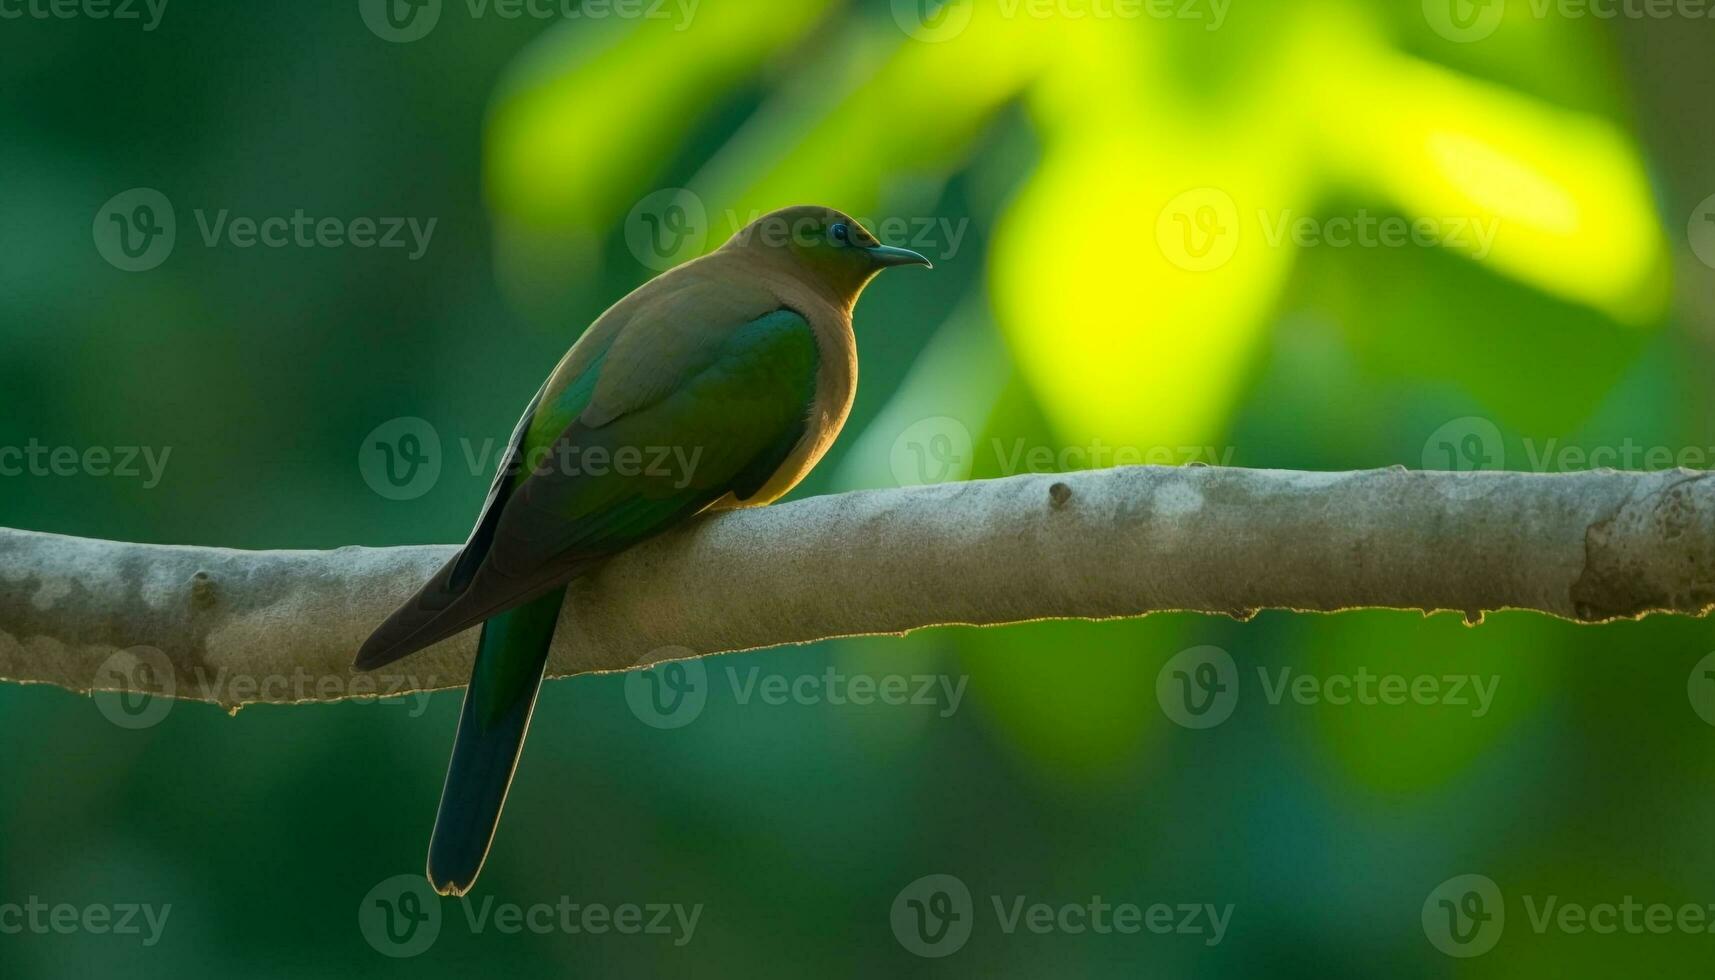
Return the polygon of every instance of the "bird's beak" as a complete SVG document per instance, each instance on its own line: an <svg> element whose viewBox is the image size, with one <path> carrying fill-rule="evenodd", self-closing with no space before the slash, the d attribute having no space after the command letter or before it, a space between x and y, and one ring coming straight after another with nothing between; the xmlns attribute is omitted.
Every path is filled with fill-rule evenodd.
<svg viewBox="0 0 1715 980"><path fill-rule="evenodd" d="M883 268L908 265L919 265L933 269L932 262L920 253L907 249L884 245L876 245L866 249L877 266Z"/></svg>

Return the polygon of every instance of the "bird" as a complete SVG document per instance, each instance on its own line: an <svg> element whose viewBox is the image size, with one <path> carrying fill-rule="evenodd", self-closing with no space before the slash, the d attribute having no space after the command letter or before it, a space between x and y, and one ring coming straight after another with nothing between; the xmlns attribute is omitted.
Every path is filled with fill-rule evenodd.
<svg viewBox="0 0 1715 980"><path fill-rule="evenodd" d="M620 552L706 512L767 505L794 488L827 452L850 413L858 375L852 314L861 293L882 270L898 266L934 266L922 253L886 244L841 210L796 205L760 216L713 251L663 272L619 300L591 323L554 368L518 421L474 528L462 548L360 645L353 668L374 671L478 624L482 628L429 848L426 872L430 884L441 896L467 895L486 860L527 733L568 585Z"/></svg>

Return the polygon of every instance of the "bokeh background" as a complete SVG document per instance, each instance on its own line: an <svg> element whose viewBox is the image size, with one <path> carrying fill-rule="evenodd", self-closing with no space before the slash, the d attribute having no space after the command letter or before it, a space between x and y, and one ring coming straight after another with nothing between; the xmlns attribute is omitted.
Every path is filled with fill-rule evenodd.
<svg viewBox="0 0 1715 980"><path fill-rule="evenodd" d="M0 447L76 450L69 473L0 455L0 525L129 540L276 549L461 541L484 495L496 441L583 324L659 268L718 244L753 212L802 201L840 206L938 265L882 277L858 308L862 382L846 434L798 495L1132 461L1302 468L1710 466L1715 325L1715 23L1704 8L1501 2L1118 2L768 0L248 4L173 0L166 6L0 5ZM133 705L0 684L0 928L7 904L172 905L157 937L0 930L0 976L959 976L1706 976L1715 937L1692 928L1601 935L1532 923L1545 904L1715 904L1715 690L1706 623L1659 620L1591 628L1504 613L1473 630L1454 617L1380 612L943 630L709 659L690 704L661 715L620 675L550 684L493 855L469 907L444 902L434 935L395 877L420 870L459 703L458 692L394 702L221 710L182 702L133 730ZM1017 897L1028 903L1231 906L1222 935L1006 930ZM496 906L700 904L693 934L505 934L487 918ZM1343 704L1269 697L1282 677L1308 677L1318 691L1364 676L1436 677L1433 703ZM1218 725L1174 707L1175 663L1232 663ZM333 220L329 239L249 245L225 218ZM1505 914L1450 948L1440 900L1466 901L1469 874L1494 884L1477 909ZM434 220L423 247L360 247L362 218ZM960 915L928 958L912 952L913 901ZM86 451L147 447L162 466L98 474ZM908 704L849 704L840 691L906 677ZM375 901L404 916L393 939L373 929ZM770 704L758 683L800 691Z"/></svg>

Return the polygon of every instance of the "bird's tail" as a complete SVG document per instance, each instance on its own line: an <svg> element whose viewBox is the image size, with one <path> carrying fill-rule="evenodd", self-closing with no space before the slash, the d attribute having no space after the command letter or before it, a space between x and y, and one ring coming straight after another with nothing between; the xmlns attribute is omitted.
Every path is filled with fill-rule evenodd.
<svg viewBox="0 0 1715 980"><path fill-rule="evenodd" d="M531 718L565 590L563 586L488 620L484 624L471 680L467 692L430 847L426 874L440 895L463 895L471 888L486 858Z"/></svg>

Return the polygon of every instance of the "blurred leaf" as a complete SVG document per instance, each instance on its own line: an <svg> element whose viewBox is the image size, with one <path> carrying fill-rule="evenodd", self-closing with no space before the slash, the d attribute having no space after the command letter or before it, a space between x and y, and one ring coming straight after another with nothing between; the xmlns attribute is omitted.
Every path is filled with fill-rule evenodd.
<svg viewBox="0 0 1715 980"><path fill-rule="evenodd" d="M1452 381L1468 392L1508 430L1551 435L1564 432L1583 420L1647 345L1651 334L1620 327L1599 311L1536 291L1449 253L1408 254L1396 249L1352 249L1316 255L1307 265L1306 288L1314 304L1334 316L1354 352L1373 369L1418 383ZM1399 460L1415 466L1420 459L1414 452Z"/></svg>
<svg viewBox="0 0 1715 980"><path fill-rule="evenodd" d="M541 228L578 229L593 234L603 231L649 188L664 158L676 148L686 125L758 69L783 46L804 36L832 4L830 0L805 0L791 4L704 4L696 9L694 34L686 34L672 19L616 18L567 21L548 32L521 57L493 100L487 142L489 204L504 220Z"/></svg>
<svg viewBox="0 0 1715 980"><path fill-rule="evenodd" d="M1389 677L1403 703L1368 703L1337 704L1324 700L1302 709L1313 713L1321 747L1348 778L1358 783L1364 795L1377 793L1390 797L1420 793L1446 785L1483 758L1556 695L1560 652L1552 641L1557 625L1533 614L1494 614L1480 627L1467 627L1457 615L1444 614L1422 619L1400 612L1359 612L1304 623L1303 656L1293 663L1271 663L1271 683L1286 677L1351 678L1354 690L1378 700L1383 677Z"/></svg>

